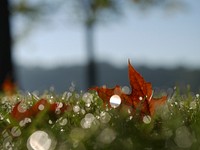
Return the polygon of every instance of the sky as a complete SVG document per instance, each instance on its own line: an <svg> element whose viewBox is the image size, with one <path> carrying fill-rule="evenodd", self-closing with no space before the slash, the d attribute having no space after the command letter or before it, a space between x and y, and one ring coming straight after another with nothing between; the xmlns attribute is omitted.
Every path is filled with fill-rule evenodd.
<svg viewBox="0 0 200 150"><path fill-rule="evenodd" d="M191 68L200 68L200 0L187 0L188 4L186 10L181 10L174 13L170 12L165 12L159 9L153 9L145 13L135 12L137 11L127 10L125 14L117 19L105 24L101 23L96 26L94 39L95 47L95 59L99 62L107 62L119 67L126 65L129 58L133 65L146 65L150 67L169 67L183 66ZM28 67L33 67L38 66L47 68L51 68L59 66L65 66L85 64L87 61L84 39L84 27L80 24L73 22L71 18L65 19L66 16L62 14L57 14L51 22L43 23L38 23L32 27L29 33L22 38L20 38L14 45L13 56L15 63ZM18 33L26 27L23 24L23 20L19 17L13 19L13 29L14 33Z"/></svg>

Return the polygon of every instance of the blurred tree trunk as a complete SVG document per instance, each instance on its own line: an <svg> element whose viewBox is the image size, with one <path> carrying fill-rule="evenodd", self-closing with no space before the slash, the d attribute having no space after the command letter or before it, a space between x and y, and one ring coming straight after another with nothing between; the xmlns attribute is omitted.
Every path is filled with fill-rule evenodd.
<svg viewBox="0 0 200 150"><path fill-rule="evenodd" d="M1 0L0 5L0 91L4 90L3 89L3 84L9 80L10 81L13 83L14 83L14 76L12 60L11 51L11 40L10 25L9 16L10 18L9 7L9 0Z"/></svg>
<svg viewBox="0 0 200 150"><path fill-rule="evenodd" d="M87 70L88 86L89 87L95 86L96 84L96 66L95 62L94 47L94 23L87 23L85 24L86 32L86 48L88 55L87 53L88 59Z"/></svg>

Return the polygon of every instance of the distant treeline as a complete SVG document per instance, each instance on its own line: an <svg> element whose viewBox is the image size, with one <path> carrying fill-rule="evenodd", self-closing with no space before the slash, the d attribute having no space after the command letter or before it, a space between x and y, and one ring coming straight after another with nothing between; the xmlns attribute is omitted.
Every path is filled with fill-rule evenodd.
<svg viewBox="0 0 200 150"><path fill-rule="evenodd" d="M82 66L60 67L52 69L46 69L37 67L35 68L26 68L21 66L17 66L16 73L19 87L23 90L33 91L36 90L43 92L44 90L48 90L52 85L57 92L62 92L68 90L72 82L76 84L76 90L81 90L86 91L88 87L86 81L87 81L86 66ZM153 88L158 89L162 89L166 90L169 88L174 88L175 85L181 88L187 88L189 84L192 92L199 92L200 88L200 70L192 70L181 67L175 68L173 69L155 68L154 69L142 66L135 66L136 70L144 77L146 81L151 82L153 86ZM111 88L117 85L126 86L124 85L129 85L128 74L128 70L127 66L123 68L118 68L114 67L109 64L105 63L98 63L96 69L97 67L97 86L105 85Z"/></svg>

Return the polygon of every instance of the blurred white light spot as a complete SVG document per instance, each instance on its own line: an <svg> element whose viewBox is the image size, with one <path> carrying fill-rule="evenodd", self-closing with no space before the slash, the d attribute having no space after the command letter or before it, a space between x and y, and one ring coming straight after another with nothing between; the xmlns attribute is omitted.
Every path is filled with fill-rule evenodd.
<svg viewBox="0 0 200 150"><path fill-rule="evenodd" d="M20 103L17 108L20 113L24 113L27 109L27 108L26 104L24 104Z"/></svg>
<svg viewBox="0 0 200 150"><path fill-rule="evenodd" d="M58 104L57 102L57 108L62 108L63 107L63 103L59 102Z"/></svg>
<svg viewBox="0 0 200 150"><path fill-rule="evenodd" d="M62 116L59 120L59 124L62 126L65 126L66 125L68 120L66 118L62 118Z"/></svg>
<svg viewBox="0 0 200 150"><path fill-rule="evenodd" d="M86 103L85 105L86 107L90 107L91 103Z"/></svg>
<svg viewBox="0 0 200 150"><path fill-rule="evenodd" d="M84 129L90 128L92 124L95 119L94 115L90 113L88 113L88 115L87 113L83 119L82 119L80 123L82 128L86 128Z"/></svg>
<svg viewBox="0 0 200 150"><path fill-rule="evenodd" d="M77 105L76 104L73 108L73 111L76 113L80 111L80 107Z"/></svg>
<svg viewBox="0 0 200 150"><path fill-rule="evenodd" d="M177 146L181 148L190 148L193 142L194 138L186 126L182 126L182 127L177 128L176 133L174 140Z"/></svg>
<svg viewBox="0 0 200 150"><path fill-rule="evenodd" d="M121 100L120 96L116 95L113 95L110 99L110 103L111 107L116 108L121 104Z"/></svg>
<svg viewBox="0 0 200 150"><path fill-rule="evenodd" d="M84 109L81 109L81 113L84 115L86 112Z"/></svg>
<svg viewBox="0 0 200 150"><path fill-rule="evenodd" d="M85 115L85 119L91 122L94 121L95 118L93 114L89 113Z"/></svg>
<svg viewBox="0 0 200 150"><path fill-rule="evenodd" d="M143 122L146 124L149 124L151 121L151 117L149 115L145 115L143 118Z"/></svg>
<svg viewBox="0 0 200 150"><path fill-rule="evenodd" d="M52 120L49 120L49 124L53 124Z"/></svg>
<svg viewBox="0 0 200 150"><path fill-rule="evenodd" d="M139 99L141 101L144 99L140 96Z"/></svg>
<svg viewBox="0 0 200 150"><path fill-rule="evenodd" d="M114 130L110 128L105 128L100 134L98 137L98 141L99 141L104 144L109 144L115 140L116 136L116 134Z"/></svg>
<svg viewBox="0 0 200 150"><path fill-rule="evenodd" d="M125 94L130 94L131 91L129 87L128 86L124 86L123 88L122 86L122 92Z"/></svg>
<svg viewBox="0 0 200 150"><path fill-rule="evenodd" d="M86 129L91 127L92 122L84 118L83 118L80 123L81 125L81 127Z"/></svg>
<svg viewBox="0 0 200 150"><path fill-rule="evenodd" d="M93 100L93 95L90 93L85 93L82 97L83 101L87 104L90 104Z"/></svg>
<svg viewBox="0 0 200 150"><path fill-rule="evenodd" d="M52 150L54 149L56 144L55 144L56 142L52 140L46 132L42 131L37 131L33 133L29 138L27 142L27 146L28 150L48 150L52 149Z"/></svg>
<svg viewBox="0 0 200 150"><path fill-rule="evenodd" d="M100 113L100 121L103 123L108 123L110 121L111 117L109 114L109 113L103 111L103 112Z"/></svg>
<svg viewBox="0 0 200 150"><path fill-rule="evenodd" d="M38 107L38 108L40 111L44 110L44 105L42 104L41 103Z"/></svg>

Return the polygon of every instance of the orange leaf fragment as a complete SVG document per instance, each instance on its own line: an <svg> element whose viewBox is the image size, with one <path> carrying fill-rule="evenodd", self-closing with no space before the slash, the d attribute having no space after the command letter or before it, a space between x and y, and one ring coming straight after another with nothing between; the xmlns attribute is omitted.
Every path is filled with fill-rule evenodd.
<svg viewBox="0 0 200 150"><path fill-rule="evenodd" d="M20 106L21 102L18 102L14 107L11 113L12 118L13 118L18 121L23 120L25 118L30 118L35 117L38 113L39 115L39 112L45 109L47 109L48 113L55 113L56 110L59 109L62 114L66 109L67 111L68 106L66 104L62 103L61 102L62 106L63 107L58 108L58 105L57 103L50 104L47 100L43 99L40 99L40 100L33 105L33 106L28 109L23 111L23 108Z"/></svg>

